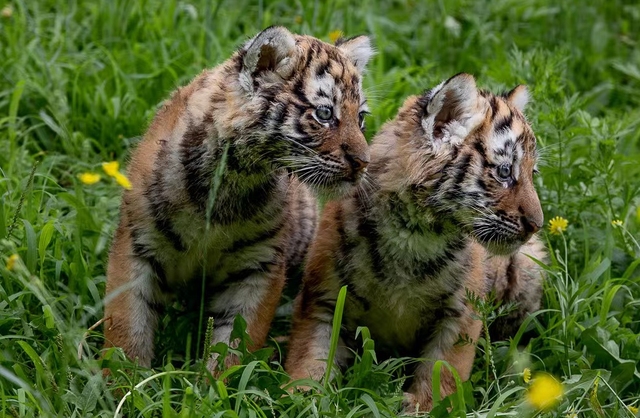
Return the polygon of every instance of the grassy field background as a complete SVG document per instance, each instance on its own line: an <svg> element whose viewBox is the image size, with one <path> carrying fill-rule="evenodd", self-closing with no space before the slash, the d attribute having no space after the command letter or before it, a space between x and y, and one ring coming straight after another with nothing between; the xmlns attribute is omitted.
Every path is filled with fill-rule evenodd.
<svg viewBox="0 0 640 418"><path fill-rule="evenodd" d="M138 369L112 350L101 363L102 327L84 333L101 318L108 245L117 221L122 188L102 171L101 163L116 160L123 165L160 102L203 69L221 63L247 38L266 26L277 24L327 40L332 32L372 35L378 51L365 80L373 114L368 121L368 135L393 116L403 100L461 71L473 73L482 87L501 91L526 82L534 95L527 113L537 135L542 156L537 185L546 218L564 217L569 227L559 236L544 232L551 255L543 309L522 328L530 339L507 342L480 341L474 373L455 396L435 408L433 416L495 417L500 416L635 417L640 399L640 245L640 6L637 1L525 0L264 1L50 0L0 2L0 98L0 416L114 416L120 402L120 413L133 417L397 416L400 412L404 359L376 363L371 341L361 336L365 349L353 368L310 392L285 396L281 386L289 380L281 368L279 344L250 355L240 346L243 364L226 372L226 381L206 382L193 322L176 307L162 319L164 330L158 334L159 356L152 370ZM538 412L528 404L526 394L540 372L548 372L563 383L564 396L553 409ZM103 175L93 186L81 183L77 175L87 172ZM102 366L113 369L112 382L108 385L99 372ZM496 312L483 306L482 317L489 325ZM282 316L275 327L285 333L288 318ZM525 379L524 368L532 370L534 380Z"/></svg>

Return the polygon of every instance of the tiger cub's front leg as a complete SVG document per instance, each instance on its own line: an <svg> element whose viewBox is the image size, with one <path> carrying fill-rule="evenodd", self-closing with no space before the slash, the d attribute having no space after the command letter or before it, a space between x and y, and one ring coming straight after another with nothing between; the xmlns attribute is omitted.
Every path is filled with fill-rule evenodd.
<svg viewBox="0 0 640 418"><path fill-rule="evenodd" d="M105 347L118 347L122 348L127 357L138 362L141 366L150 367L153 356L153 341L158 319L157 309L160 301L156 275L152 266L148 261L133 255L130 231L122 221L116 232L109 260L107 276L105 318L107 318L105 333Z"/></svg>
<svg viewBox="0 0 640 418"><path fill-rule="evenodd" d="M309 379L320 381L326 373L331 343L332 327L332 312L320 313L316 307L312 308L307 307L306 312L296 315L293 326L293 330L289 346L289 353L286 363L286 369L292 380ZM349 354L343 340L339 338L334 361L334 372L343 366ZM302 308L303 301L300 297L296 300L297 310Z"/></svg>
<svg viewBox="0 0 640 418"><path fill-rule="evenodd" d="M234 320L237 315L241 315L246 322L247 326L246 330L251 341L250 350L252 351L260 348L264 345L284 287L286 278L286 268L283 255L279 253L278 257L279 261L271 265L265 270L258 269L241 272L242 277L228 284L225 289L216 295L211 302L211 309L214 320L214 329L211 344L214 345L220 342L227 344L234 348L238 346L238 341L230 341ZM218 364L218 354L216 353L209 359L207 368L213 375L216 371ZM225 360L225 366L228 367L239 364L239 359L234 355L228 355Z"/></svg>
<svg viewBox="0 0 640 418"><path fill-rule="evenodd" d="M285 369L293 380L309 378L319 381L325 375L331 342L333 316L341 284L336 271L335 259L332 255L341 241L336 225L341 223L340 212L333 201L325 206L325 217L320 225L316 239L310 248L303 280L303 286L295 302L292 330ZM335 370L346 363L350 353L341 337L340 337L334 360Z"/></svg>
<svg viewBox="0 0 640 418"><path fill-rule="evenodd" d="M423 357L428 360L421 363L416 369L413 382L405 396L404 404L406 413L414 411L418 405L420 411L428 411L432 409L433 405L432 379L435 360L444 360L456 370L462 381L466 381L470 377L475 355L475 344L480 335L482 323L467 314L460 324L461 334L465 334L472 342L459 342L458 338L451 344L452 336L436 335L424 349ZM440 392L442 397L448 396L455 392L457 388L453 374L444 365L440 370ZM442 339L450 339L447 343L441 346Z"/></svg>
<svg viewBox="0 0 640 418"><path fill-rule="evenodd" d="M446 300L444 304L450 308L438 315L444 316L431 325L434 331L423 348L421 355L426 360L419 364L415 371L414 378L403 403L407 412L415 411L418 404L421 411L430 411L433 406L433 392L432 379L435 361L444 360L455 369L462 381L468 380L471 374L475 356L476 344L481 334L482 324L466 296L468 291L479 297L485 297L486 287L482 262L484 253L476 243L468 257L471 269L465 273L464 288L459 289ZM440 370L440 393L443 398L454 393L458 389L453 375L444 364Z"/></svg>

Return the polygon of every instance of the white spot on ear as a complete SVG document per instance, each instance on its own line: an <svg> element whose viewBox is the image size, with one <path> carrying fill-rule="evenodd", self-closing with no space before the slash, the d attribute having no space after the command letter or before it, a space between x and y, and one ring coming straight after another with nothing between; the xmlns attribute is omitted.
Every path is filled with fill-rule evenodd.
<svg viewBox="0 0 640 418"><path fill-rule="evenodd" d="M519 85L512 90L507 94L507 100L519 110L523 112L530 99L530 94L529 94L527 86L523 85Z"/></svg>
<svg viewBox="0 0 640 418"><path fill-rule="evenodd" d="M428 139L436 150L445 142L455 146L461 144L468 135L481 123L485 116L488 104L478 92L475 80L471 75L462 73L455 76L431 90L428 95L429 101L425 109L427 114L422 123ZM433 130L438 129L438 134Z"/></svg>
<svg viewBox="0 0 640 418"><path fill-rule="evenodd" d="M371 44L370 38L366 36L359 36L345 40L338 39L335 44L357 68L360 73L363 73L367 64L375 52Z"/></svg>

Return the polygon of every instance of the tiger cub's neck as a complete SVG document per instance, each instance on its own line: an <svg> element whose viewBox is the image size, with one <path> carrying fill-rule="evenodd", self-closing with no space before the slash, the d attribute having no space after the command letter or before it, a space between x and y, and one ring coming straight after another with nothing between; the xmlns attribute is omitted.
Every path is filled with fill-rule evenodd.
<svg viewBox="0 0 640 418"><path fill-rule="evenodd" d="M420 204L410 192L401 192L379 193L374 200L368 212L368 217L376 225L376 229L380 235L378 242L378 250L381 257L395 260L421 276L436 277L446 271L450 271L454 265L461 265L461 261L468 250L470 239L455 223L424 204Z"/></svg>
<svg viewBox="0 0 640 418"><path fill-rule="evenodd" d="M167 219L181 214L176 208L195 207L200 216L209 215L213 223L227 224L241 220L250 219L264 209L283 188L281 183L286 183L287 172L275 168L274 163L283 152L282 144L274 139L272 133L260 129L260 113L252 108L253 104L239 89L237 83L223 84L215 81L220 78L232 79L236 76L234 66L228 65L202 74L192 85L197 85L200 89L190 92L186 86L184 94L186 98L181 98L182 91L178 92L167 107L168 111L179 112L182 101L189 101L189 111L182 110L179 123L175 123L174 141L163 140L161 149L156 158L152 182L148 194L168 209L161 216ZM236 112L236 108L247 108L246 112ZM192 217L194 212L187 210L185 216ZM208 208L209 202L213 203L213 208Z"/></svg>

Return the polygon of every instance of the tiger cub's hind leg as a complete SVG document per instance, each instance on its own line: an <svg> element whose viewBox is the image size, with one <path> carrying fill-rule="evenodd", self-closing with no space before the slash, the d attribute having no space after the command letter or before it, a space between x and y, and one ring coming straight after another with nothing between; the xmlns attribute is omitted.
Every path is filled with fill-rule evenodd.
<svg viewBox="0 0 640 418"><path fill-rule="evenodd" d="M105 303L105 347L120 347L131 360L137 360L141 366L150 367L153 356L153 342L158 320L158 292L155 272L149 262L133 255L130 232L126 227L121 224L116 232L108 264Z"/></svg>

